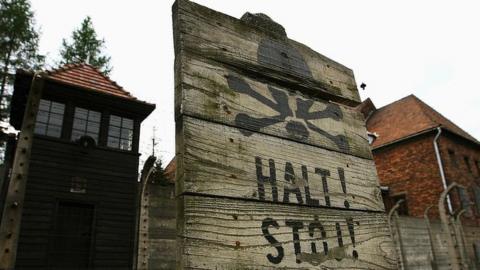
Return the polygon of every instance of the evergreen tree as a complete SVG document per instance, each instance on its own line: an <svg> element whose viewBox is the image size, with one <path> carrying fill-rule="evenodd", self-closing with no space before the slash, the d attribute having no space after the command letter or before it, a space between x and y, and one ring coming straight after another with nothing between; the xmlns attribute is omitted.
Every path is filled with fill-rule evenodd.
<svg viewBox="0 0 480 270"><path fill-rule="evenodd" d="M152 181L152 183L156 183L160 185L169 185L168 179L166 178L165 174L165 170L163 167L162 161L159 157L155 162L153 166L155 168L150 177L150 181Z"/></svg>
<svg viewBox="0 0 480 270"><path fill-rule="evenodd" d="M70 43L63 39L62 46L60 53L61 57L60 64L81 63L85 62L97 68L106 75L108 75L112 69L110 65L110 57L105 55L102 50L104 49L104 39L98 39L90 17L86 17L82 23L79 29L74 30L71 38L73 42Z"/></svg>
<svg viewBox="0 0 480 270"><path fill-rule="evenodd" d="M0 0L0 95L0 121L4 124L8 118L10 101L15 70L19 68L30 70L31 69L38 69L42 67L44 61L44 57L38 53L39 34L35 26L34 13L30 10L31 6L28 0Z"/></svg>

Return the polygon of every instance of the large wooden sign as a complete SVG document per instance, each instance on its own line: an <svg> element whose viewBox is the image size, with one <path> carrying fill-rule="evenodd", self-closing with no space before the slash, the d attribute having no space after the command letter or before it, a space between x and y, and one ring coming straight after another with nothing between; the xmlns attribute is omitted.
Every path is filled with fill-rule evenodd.
<svg viewBox="0 0 480 270"><path fill-rule="evenodd" d="M182 95L177 101L182 113L215 122L241 127L246 136L258 132L289 139L365 158L371 158L371 152L367 142L365 126L363 116L349 107L338 103L310 97L292 86L286 88L270 82L263 82L258 78L253 78L242 75L220 64L191 57L181 65L182 79L181 85Z"/></svg>
<svg viewBox="0 0 480 270"><path fill-rule="evenodd" d="M173 8L175 47L175 98L177 158L176 187L177 199L178 269L396 269L393 245L388 231L375 168L366 136L366 131L362 115L351 107L359 103L358 93L352 71L301 44L288 39L282 26L263 15L246 14L239 20L185 0L177 0Z"/></svg>
<svg viewBox="0 0 480 270"><path fill-rule="evenodd" d="M184 115L182 129L177 131L179 145L177 153L183 157L182 173L177 182L177 193L195 193L263 201L299 204L313 206L321 206L380 211L384 209L378 186L377 176L373 161L320 148L258 133L254 133L249 136L244 135L242 129L208 122Z"/></svg>

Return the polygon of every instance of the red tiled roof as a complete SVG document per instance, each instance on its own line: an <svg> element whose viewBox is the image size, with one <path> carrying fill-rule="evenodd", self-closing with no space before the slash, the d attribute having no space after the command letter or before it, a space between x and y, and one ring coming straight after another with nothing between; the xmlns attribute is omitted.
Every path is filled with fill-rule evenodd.
<svg viewBox="0 0 480 270"><path fill-rule="evenodd" d="M88 64L81 63L79 64L68 64L62 67L47 72L49 79L63 83L102 93L116 96L133 100L137 99L108 77L104 75L94 67Z"/></svg>
<svg viewBox="0 0 480 270"><path fill-rule="evenodd" d="M424 132L437 127L441 127L445 129L477 144L480 144L476 139L449 120L412 94L408 96L376 110L368 119L366 124L368 132L373 132L378 134L378 138L372 144L373 148L379 147L416 134Z"/></svg>
<svg viewBox="0 0 480 270"><path fill-rule="evenodd" d="M174 157L165 168L164 173L165 176L169 182L173 183L175 182L176 166L176 157Z"/></svg>

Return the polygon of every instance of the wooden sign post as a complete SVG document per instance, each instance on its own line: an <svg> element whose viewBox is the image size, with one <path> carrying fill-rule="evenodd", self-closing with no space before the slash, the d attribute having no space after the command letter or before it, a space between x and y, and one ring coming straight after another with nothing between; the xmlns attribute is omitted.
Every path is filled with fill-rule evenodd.
<svg viewBox="0 0 480 270"><path fill-rule="evenodd" d="M173 7L175 54L175 97L177 160L176 183L178 208L177 217L178 250L177 269L396 269L395 251L391 240L374 164L368 143L363 116L352 107L360 103L357 87L351 70L288 38L283 27L264 15L246 13L240 20L185 0L177 0Z"/></svg>

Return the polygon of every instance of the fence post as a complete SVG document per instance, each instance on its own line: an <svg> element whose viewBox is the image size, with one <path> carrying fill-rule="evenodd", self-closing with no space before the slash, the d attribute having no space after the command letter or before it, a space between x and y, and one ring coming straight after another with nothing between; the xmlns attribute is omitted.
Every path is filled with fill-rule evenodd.
<svg viewBox="0 0 480 270"><path fill-rule="evenodd" d="M460 249L461 259L465 269L469 269L469 261L466 249L466 242L464 234L463 226L461 221L461 217L467 210L467 208L463 208L456 214L455 219L455 223L454 223L456 230L456 235L457 243L461 243L461 245L459 245ZM471 202L468 206L473 205Z"/></svg>
<svg viewBox="0 0 480 270"><path fill-rule="evenodd" d="M0 269L15 269L15 265L23 207L25 199L26 184L29 169L31 149L36 119L44 84L45 73L41 72L36 72L33 76L28 96L20 132L15 153L15 156L4 205L4 208L0 225Z"/></svg>
<svg viewBox="0 0 480 270"><path fill-rule="evenodd" d="M147 188L150 177L155 170L155 166L156 156L151 155L146 161L141 172L141 176L137 194L137 213L135 241L134 260L134 269L148 269L148 263L147 263L149 251L148 250L148 236L148 224L149 204L148 195L146 194L148 190Z"/></svg>
<svg viewBox="0 0 480 270"><path fill-rule="evenodd" d="M437 270L437 260L435 252L434 244L433 239L434 239L432 230L430 222L428 216L428 214L429 210L435 205L431 205L427 207L424 212L424 219L427 227L429 238L432 256L431 261L431 266L433 270Z"/></svg>
<svg viewBox="0 0 480 270"><path fill-rule="evenodd" d="M398 216L397 209L399 208L400 204L404 202L404 200L400 199L389 212L388 217L388 224L392 235L392 239L396 247L397 245L398 247L398 254L399 252L398 259L399 267L401 270L405 270L405 266L406 262L404 255L403 248L403 243L401 237L401 235L398 222ZM392 218L395 214L395 232L393 229L392 222ZM398 239L395 238L397 237Z"/></svg>
<svg viewBox="0 0 480 270"><path fill-rule="evenodd" d="M454 243L454 239L452 237L452 233L450 229L450 222L445 210L445 206L444 205L447 194L455 187L464 187L453 181L441 194L438 203L439 213L440 219L442 223L442 226L446 233L447 238L448 252L450 259L451 270L459 270L464 268L461 266L459 260L458 244Z"/></svg>

